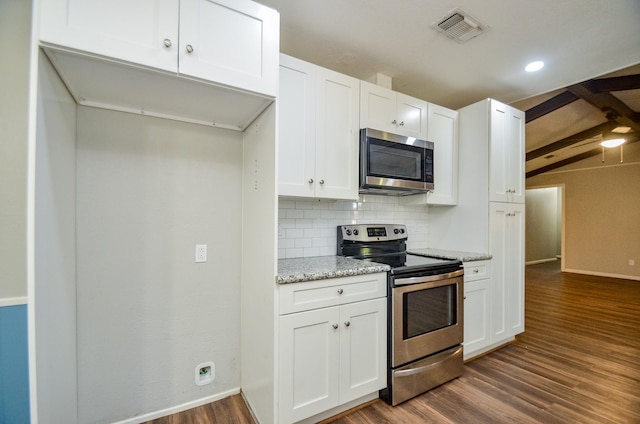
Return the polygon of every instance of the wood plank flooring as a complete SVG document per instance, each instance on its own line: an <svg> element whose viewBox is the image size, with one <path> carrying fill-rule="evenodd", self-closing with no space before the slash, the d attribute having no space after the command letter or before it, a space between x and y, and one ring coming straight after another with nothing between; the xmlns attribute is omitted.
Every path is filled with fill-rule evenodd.
<svg viewBox="0 0 640 424"><path fill-rule="evenodd" d="M466 364L463 376L393 408L381 401L326 422L340 424L427 423L566 423L602 424L640 423L640 282L634 281L560 273L558 262L527 266L526 271L525 330L513 344ZM202 407L150 422L154 424L253 423L240 395Z"/></svg>

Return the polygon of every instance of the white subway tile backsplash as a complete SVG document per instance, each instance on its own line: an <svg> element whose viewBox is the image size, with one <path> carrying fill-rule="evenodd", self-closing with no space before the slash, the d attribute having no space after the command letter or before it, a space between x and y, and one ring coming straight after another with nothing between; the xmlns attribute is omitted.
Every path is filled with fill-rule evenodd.
<svg viewBox="0 0 640 424"><path fill-rule="evenodd" d="M278 258L285 258L336 255L337 226L347 224L369 223L374 224L394 223L407 225L409 236L407 246L414 249L427 247L428 222L428 210L426 206L406 206L400 203L398 197L388 196L362 195L358 202L350 201L335 201L297 200L285 198L279 199L278 241Z"/></svg>
<svg viewBox="0 0 640 424"><path fill-rule="evenodd" d="M298 209L285 209L286 213L286 218L294 219L303 218L304 216L304 210Z"/></svg>

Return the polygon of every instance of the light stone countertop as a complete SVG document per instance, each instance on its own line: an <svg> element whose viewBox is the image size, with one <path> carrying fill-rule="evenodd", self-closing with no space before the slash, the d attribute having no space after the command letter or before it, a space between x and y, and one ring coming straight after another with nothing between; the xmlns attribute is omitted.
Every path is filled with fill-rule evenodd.
<svg viewBox="0 0 640 424"><path fill-rule="evenodd" d="M387 265L348 258L340 256L319 256L315 257L280 259L278 261L278 274L276 277L276 284L284 284L343 277L368 274L380 272L387 272L391 268Z"/></svg>
<svg viewBox="0 0 640 424"><path fill-rule="evenodd" d="M439 249L428 248L426 249L412 249L407 251L407 253L416 254L414 255L433 257L443 259L456 259L465 262L485 260L491 259L492 255L488 253L482 253L458 251L445 250Z"/></svg>

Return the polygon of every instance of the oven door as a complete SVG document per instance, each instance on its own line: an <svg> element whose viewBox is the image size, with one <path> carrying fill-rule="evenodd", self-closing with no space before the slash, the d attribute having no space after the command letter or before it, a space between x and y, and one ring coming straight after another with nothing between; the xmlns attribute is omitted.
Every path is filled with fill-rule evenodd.
<svg viewBox="0 0 640 424"><path fill-rule="evenodd" d="M393 281L394 286L391 290L391 366L394 368L463 343L463 271L456 272L444 275L406 278L398 278Z"/></svg>

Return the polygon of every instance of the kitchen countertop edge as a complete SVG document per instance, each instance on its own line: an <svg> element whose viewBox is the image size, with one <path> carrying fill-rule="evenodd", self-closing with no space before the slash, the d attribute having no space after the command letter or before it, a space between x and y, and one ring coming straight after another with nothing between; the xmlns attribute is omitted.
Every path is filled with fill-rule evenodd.
<svg viewBox="0 0 640 424"><path fill-rule="evenodd" d="M406 251L408 253L420 256L432 257L442 259L448 259L459 260L463 262L479 261L492 259L492 255L488 253L483 253L459 251L446 250L440 249L429 248L425 249L413 249Z"/></svg>
<svg viewBox="0 0 640 424"><path fill-rule="evenodd" d="M315 257L281 259L278 260L278 273L276 277L276 284L286 284L351 276L362 275L389 271L390 267L387 265L348 258L340 256L319 256Z"/></svg>

